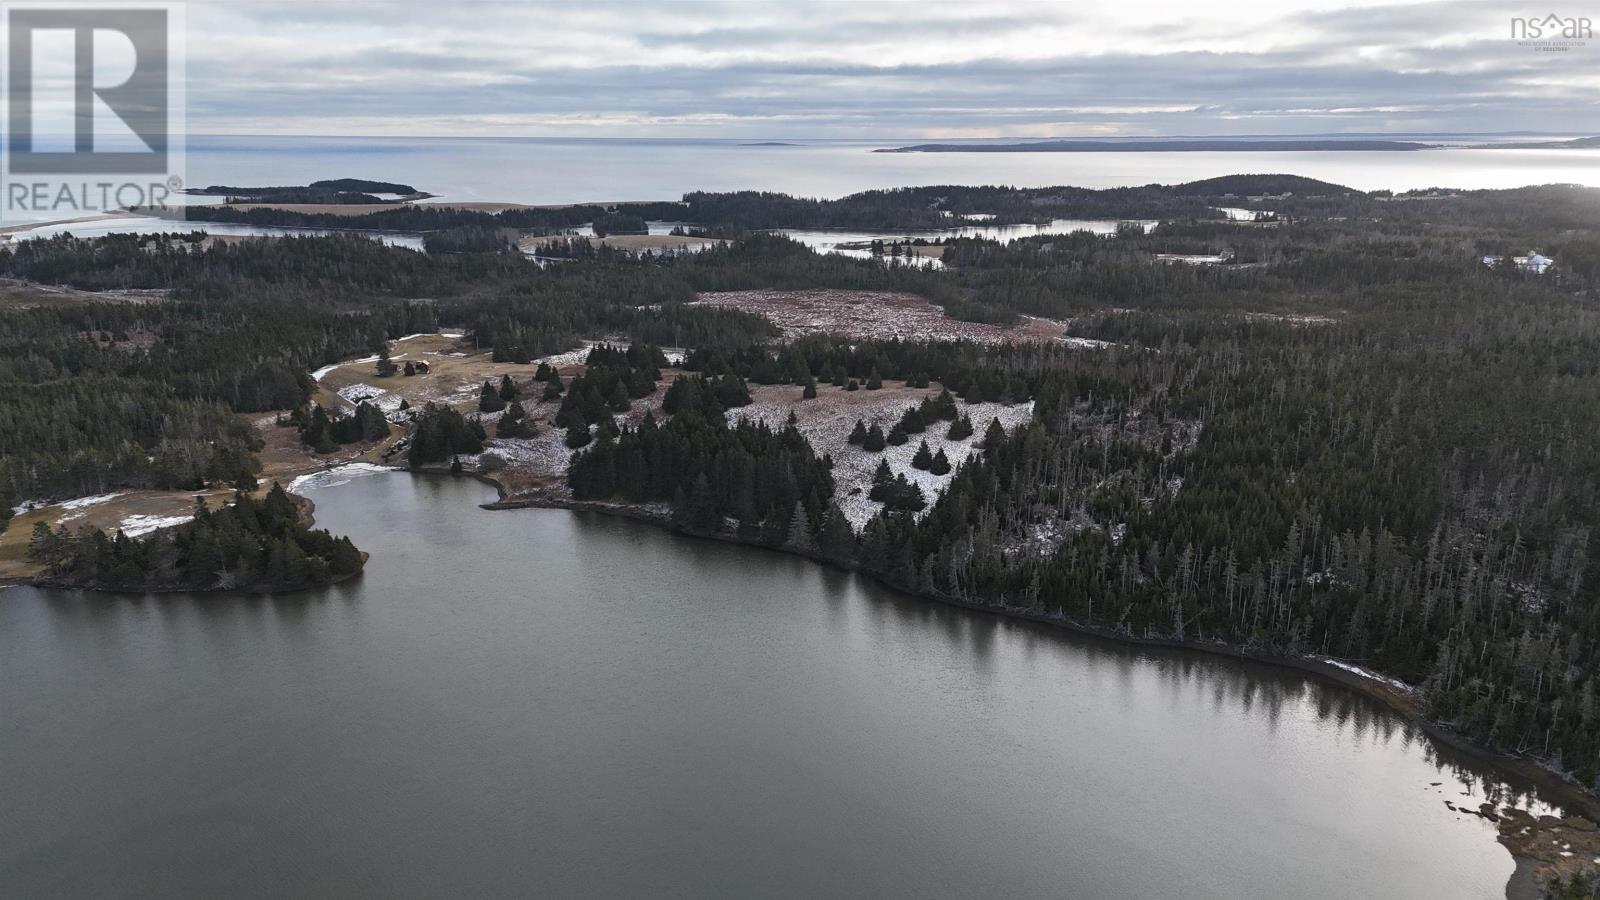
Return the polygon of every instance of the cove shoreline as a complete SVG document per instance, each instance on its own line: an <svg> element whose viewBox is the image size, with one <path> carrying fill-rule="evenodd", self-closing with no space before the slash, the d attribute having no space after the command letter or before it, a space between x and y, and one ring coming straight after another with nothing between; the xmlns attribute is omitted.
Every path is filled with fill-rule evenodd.
<svg viewBox="0 0 1600 900"><path fill-rule="evenodd" d="M980 603L930 591L909 588L868 570L821 555L742 539L736 535L687 529L674 524L666 514L633 505L559 498L506 497L503 487L489 475L462 473L497 489L502 498L479 506L492 511L534 508L595 512L655 524L677 534L796 556L870 579L875 584L908 596L970 611L1061 628L1072 633L1128 645L1194 651L1220 657L1272 665L1308 673L1339 684L1379 702L1424 729L1428 735L1451 748L1542 788L1571 812L1600 820L1600 798L1586 792L1581 786L1537 762L1497 751L1474 742L1448 725L1426 717L1414 692L1404 691L1384 681L1346 669L1327 659L1263 652L1228 643L1140 635L1104 628L1020 607ZM447 474L422 470L415 474Z"/></svg>
<svg viewBox="0 0 1600 900"><path fill-rule="evenodd" d="M1446 724L1426 717L1415 689L1404 690L1387 681L1344 668L1329 659L1262 652L1223 642L1144 636L1085 624L1065 617L1039 613L1019 607L978 603L926 590L908 588L854 564L790 547L775 547L722 532L707 532L683 528L661 511L630 504L543 496L508 497L504 485L484 473L461 473L496 489L497 500L479 505L485 510L556 509L598 513L658 525L675 534L802 557L837 570L854 573L897 593L971 612L1058 628L1077 635L1126 645L1192 652L1289 669L1345 687L1392 710L1439 743L1479 763L1535 787L1569 815L1600 821L1600 799L1558 772L1531 760L1497 751L1473 741ZM1492 812L1452 806L1455 812L1480 816L1496 825L1497 841L1512 858L1514 869L1505 886L1506 900L1538 900L1542 895L1544 860L1515 852L1507 841L1509 818L1503 820ZM446 470L410 470L413 474L448 475Z"/></svg>

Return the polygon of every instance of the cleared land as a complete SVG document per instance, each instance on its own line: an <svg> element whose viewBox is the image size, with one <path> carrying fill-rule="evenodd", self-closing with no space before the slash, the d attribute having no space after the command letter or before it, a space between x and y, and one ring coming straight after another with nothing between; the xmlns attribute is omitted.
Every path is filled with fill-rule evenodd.
<svg viewBox="0 0 1600 900"><path fill-rule="evenodd" d="M921 488L930 506L950 482L955 467L981 452L978 445L989 422L997 418L1008 431L1032 418L1032 402L1010 405L997 403L957 404L958 411L971 417L976 434L958 441L946 438L949 422L932 422L924 433L912 435L905 445L886 447L882 453L869 452L848 442L848 436L858 419L889 432L908 408L940 393L942 387L936 383L928 388L907 388L903 383L885 382L883 389L850 391L820 384L817 399L803 400L801 386L752 386L752 404L729 412L730 418L743 417L760 420L775 428L783 427L792 411L798 427L819 455L829 455L834 459L835 500L858 531L882 508L866 496L879 461L886 459L895 475L903 474ZM912 467L912 459L924 439L933 453L943 449L952 465L952 473L940 476Z"/></svg>
<svg viewBox="0 0 1600 900"><path fill-rule="evenodd" d="M135 289L111 291L87 291L65 286L45 285L18 279L0 278L0 309L23 309L58 304L82 303L86 301L105 302L149 302L164 299L169 293L164 289Z"/></svg>
<svg viewBox="0 0 1600 900"><path fill-rule="evenodd" d="M702 293L696 302L706 306L735 309L760 315L776 324L787 339L821 332L859 339L969 340L984 343L1010 343L1062 339L1067 324L1049 319L1024 317L1018 325L1006 326L961 321L947 316L939 307L916 295L888 292L836 290L755 290Z"/></svg>
<svg viewBox="0 0 1600 900"><path fill-rule="evenodd" d="M613 235L601 238L590 238L592 243L631 251L700 249L719 242L715 239L680 235Z"/></svg>
<svg viewBox="0 0 1600 900"><path fill-rule="evenodd" d="M37 573L38 567L26 559L26 552L35 522L42 521L53 528L63 524L73 531L86 525L113 532L120 529L132 536L146 534L158 528L179 524L191 519L197 498L203 498L209 508L220 508L233 496L230 489L210 489L196 492L136 490L115 492L77 499L20 513L13 518L0 538L0 578L24 577Z"/></svg>

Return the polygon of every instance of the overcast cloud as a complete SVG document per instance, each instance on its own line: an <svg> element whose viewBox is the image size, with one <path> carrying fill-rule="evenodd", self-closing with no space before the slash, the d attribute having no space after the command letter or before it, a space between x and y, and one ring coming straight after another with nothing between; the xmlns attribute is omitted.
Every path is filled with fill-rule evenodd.
<svg viewBox="0 0 1600 900"><path fill-rule="evenodd" d="M1548 8L1496 2L1395 3L1071 3L939 2L805 3L703 2L508 4L326 2L189 3L189 129L196 133L909 138L1081 135L1539 131L1600 134L1600 41L1562 53L1538 52L1511 39L1511 15L1592 15L1593 4L1560 0Z"/></svg>

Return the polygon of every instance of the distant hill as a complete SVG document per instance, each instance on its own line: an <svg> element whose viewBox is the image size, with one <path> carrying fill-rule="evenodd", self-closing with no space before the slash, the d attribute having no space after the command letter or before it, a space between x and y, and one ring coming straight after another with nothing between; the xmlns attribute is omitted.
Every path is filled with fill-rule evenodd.
<svg viewBox="0 0 1600 900"><path fill-rule="evenodd" d="M1210 151L1410 151L1428 149L1435 145L1406 141L1323 139L1276 140L1177 139L1173 140L1110 141L1078 140L1056 140L1001 144L924 144L895 148L878 149L872 152L1177 152Z"/></svg>
<svg viewBox="0 0 1600 900"><path fill-rule="evenodd" d="M1283 174L1243 174L1218 177L1168 186L1167 190L1175 196L1215 197L1225 195L1250 196L1292 194L1298 196L1360 195L1364 193L1349 187L1302 176Z"/></svg>

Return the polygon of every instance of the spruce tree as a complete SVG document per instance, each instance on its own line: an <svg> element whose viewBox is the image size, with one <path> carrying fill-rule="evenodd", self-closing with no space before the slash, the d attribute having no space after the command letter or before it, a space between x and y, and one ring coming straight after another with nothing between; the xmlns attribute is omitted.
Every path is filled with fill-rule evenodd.
<svg viewBox="0 0 1600 900"><path fill-rule="evenodd" d="M906 444L909 438L903 427L898 423L892 427L887 436L887 442L889 445L898 446Z"/></svg>
<svg viewBox="0 0 1600 900"><path fill-rule="evenodd" d="M802 399L814 399L817 397L818 387L816 379L808 376L804 384L804 388L802 394Z"/></svg>
<svg viewBox="0 0 1600 900"><path fill-rule="evenodd" d="M867 430L863 420L858 418L855 423L853 428L847 438L848 444L859 446L863 445L867 437Z"/></svg>
<svg viewBox="0 0 1600 900"><path fill-rule="evenodd" d="M996 448L1004 442L1006 434L1004 429L996 417L991 420L980 445L984 450L991 450Z"/></svg>
<svg viewBox="0 0 1600 900"><path fill-rule="evenodd" d="M824 514L823 523L818 539L821 552L830 558L842 562L853 558L855 550L856 536L845 515L835 502L830 501Z"/></svg>
<svg viewBox="0 0 1600 900"><path fill-rule="evenodd" d="M931 473L938 476L942 476L948 474L952 467L943 447L933 456L929 469Z"/></svg>
<svg viewBox="0 0 1600 900"><path fill-rule="evenodd" d="M869 452L882 452L886 445L885 435L879 425L873 424L868 430L862 444L863 449Z"/></svg>
<svg viewBox="0 0 1600 900"><path fill-rule="evenodd" d="M537 429L531 419L527 417L525 410L519 400L513 400L496 423L496 435L501 438L531 438L537 434Z"/></svg>
<svg viewBox="0 0 1600 900"><path fill-rule="evenodd" d="M631 403L622 381L620 379L613 382L612 387L608 394L606 403L609 409L615 412L624 412L630 408Z"/></svg>
<svg viewBox="0 0 1600 900"><path fill-rule="evenodd" d="M884 501L892 487L894 478L887 460L882 458L872 477L868 498L875 501Z"/></svg>
<svg viewBox="0 0 1600 900"><path fill-rule="evenodd" d="M497 412L503 410L506 404L499 394L489 381L485 381L482 386L478 406L479 412Z"/></svg>
<svg viewBox="0 0 1600 900"><path fill-rule="evenodd" d="M574 421L567 429L565 437L565 445L569 448L576 449L584 447L593 440L588 425L581 421Z"/></svg>
<svg viewBox="0 0 1600 900"><path fill-rule="evenodd" d="M867 390L876 390L881 389L883 385L881 376L877 368L873 367L870 372L865 386Z"/></svg>
<svg viewBox="0 0 1600 900"><path fill-rule="evenodd" d="M508 402L518 398L521 394L519 389L509 374L503 375L499 386L498 393L501 399Z"/></svg>
<svg viewBox="0 0 1600 900"><path fill-rule="evenodd" d="M810 529L810 523L805 511L804 505L801 501L796 501L788 526L785 542L789 548L803 552L813 552L816 548L816 544Z"/></svg>
<svg viewBox="0 0 1600 900"><path fill-rule="evenodd" d="M914 455L911 463L914 468L925 471L931 468L933 461L931 450L925 439L920 444L918 449Z"/></svg>
<svg viewBox="0 0 1600 900"><path fill-rule="evenodd" d="M911 434L921 433L925 431L926 425L924 418L918 408L913 407L906 410L900 421L900 426L906 433Z"/></svg>

